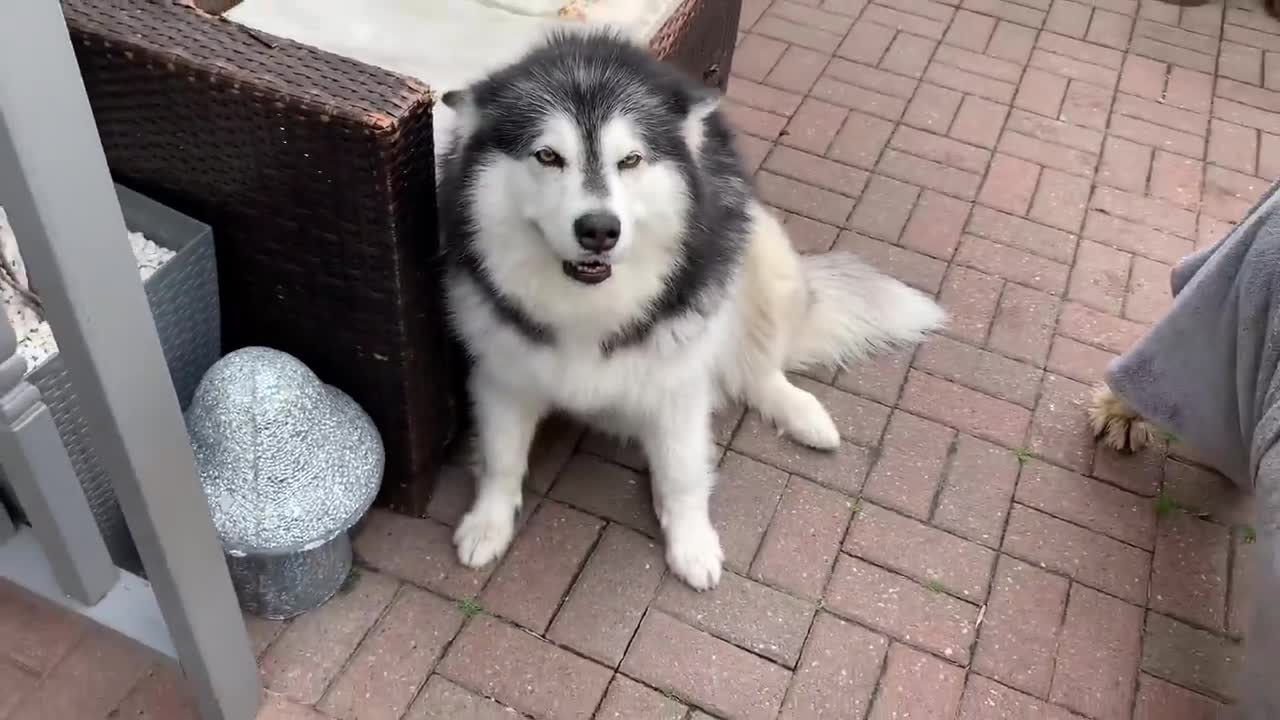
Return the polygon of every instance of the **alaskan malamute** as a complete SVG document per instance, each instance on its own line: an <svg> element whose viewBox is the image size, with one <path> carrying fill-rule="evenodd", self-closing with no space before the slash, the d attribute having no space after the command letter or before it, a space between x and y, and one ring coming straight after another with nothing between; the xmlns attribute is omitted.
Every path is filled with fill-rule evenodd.
<svg viewBox="0 0 1280 720"><path fill-rule="evenodd" d="M540 419L557 409L640 443L649 461L655 510L663 531L669 568L695 589L712 588L720 578L723 553L708 511L714 476L711 413L724 400L742 400L799 443L832 450L841 442L837 427L817 399L788 380L787 371L844 364L883 347L918 342L944 319L934 300L872 270L847 253L802 257L794 250L780 222L756 198L715 95L652 57L642 48L607 31L559 32L518 61L467 88L444 94L442 102L458 114L454 141L442 163L439 195L440 219L448 260L447 291L451 320L475 364L468 386L477 424L477 496L453 536L462 564L478 568L501 556L512 539L531 442Z"/></svg>

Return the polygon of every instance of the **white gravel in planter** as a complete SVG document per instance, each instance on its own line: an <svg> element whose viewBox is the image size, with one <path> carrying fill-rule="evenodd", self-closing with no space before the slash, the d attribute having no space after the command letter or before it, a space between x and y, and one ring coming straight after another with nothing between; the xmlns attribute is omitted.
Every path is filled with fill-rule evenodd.
<svg viewBox="0 0 1280 720"><path fill-rule="evenodd" d="M29 370L37 366L58 350L55 338L48 323L40 318L40 314L25 297L7 282L0 282L0 301L18 339L18 352L27 362ZM128 237L142 280L149 278L154 272L175 255L174 251L161 247L138 232L129 232ZM0 206L0 253L13 269L23 287L30 287L25 264L21 257L17 239L8 222L4 209Z"/></svg>

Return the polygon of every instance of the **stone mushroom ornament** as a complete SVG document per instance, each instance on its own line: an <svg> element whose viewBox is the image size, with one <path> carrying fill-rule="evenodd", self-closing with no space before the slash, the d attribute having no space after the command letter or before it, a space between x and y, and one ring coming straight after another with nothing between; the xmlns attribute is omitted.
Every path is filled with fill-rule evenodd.
<svg viewBox="0 0 1280 720"><path fill-rule="evenodd" d="M246 347L224 356L203 376L185 416L199 474L241 606L250 613L270 619L285 619L318 607L337 592L351 571L352 551L348 530L367 512L380 486L385 458L381 438L371 419L346 393L324 383L300 361L285 352L263 347Z"/></svg>

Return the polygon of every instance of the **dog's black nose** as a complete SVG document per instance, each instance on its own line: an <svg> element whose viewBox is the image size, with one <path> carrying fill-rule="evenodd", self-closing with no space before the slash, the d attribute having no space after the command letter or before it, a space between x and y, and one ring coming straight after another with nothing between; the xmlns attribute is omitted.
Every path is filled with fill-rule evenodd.
<svg viewBox="0 0 1280 720"><path fill-rule="evenodd" d="M585 249L592 252L605 252L616 246L621 232L621 226L619 218L611 212L591 212L578 217L574 222L573 229L579 244Z"/></svg>

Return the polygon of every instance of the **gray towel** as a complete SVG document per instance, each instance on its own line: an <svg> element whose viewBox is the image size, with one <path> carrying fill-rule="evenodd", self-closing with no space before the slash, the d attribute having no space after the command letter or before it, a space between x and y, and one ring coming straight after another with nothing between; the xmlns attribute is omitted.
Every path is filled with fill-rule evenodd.
<svg viewBox="0 0 1280 720"><path fill-rule="evenodd" d="M1112 390L1154 424L1173 433L1244 490L1256 492L1257 538L1255 593L1259 600L1246 636L1248 647L1237 717L1249 720L1280 719L1280 684L1275 679L1274 663L1280 660L1280 606L1273 603L1280 589L1280 569L1276 565L1280 523L1280 451L1274 451L1280 428L1280 204L1279 184L1274 184L1240 224L1218 243L1184 259L1172 273L1173 304L1170 311L1128 352L1113 362L1106 375Z"/></svg>

